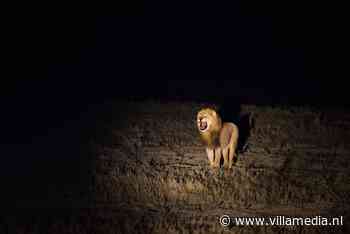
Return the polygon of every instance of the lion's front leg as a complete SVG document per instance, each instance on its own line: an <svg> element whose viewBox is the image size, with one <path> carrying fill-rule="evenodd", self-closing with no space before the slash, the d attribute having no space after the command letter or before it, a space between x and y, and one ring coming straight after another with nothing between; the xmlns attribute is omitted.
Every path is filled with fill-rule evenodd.
<svg viewBox="0 0 350 234"><path fill-rule="evenodd" d="M206 148L206 152L208 157L209 163L211 167L214 167L214 149Z"/></svg>
<svg viewBox="0 0 350 234"><path fill-rule="evenodd" d="M221 148L220 147L216 147L218 148L215 148L215 153L214 151L215 156L214 165L216 167L220 167L220 162L222 154Z"/></svg>

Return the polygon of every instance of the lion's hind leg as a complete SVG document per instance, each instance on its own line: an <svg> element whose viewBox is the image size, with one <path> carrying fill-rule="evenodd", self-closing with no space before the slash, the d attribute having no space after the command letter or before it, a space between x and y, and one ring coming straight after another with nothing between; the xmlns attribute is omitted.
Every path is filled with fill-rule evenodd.
<svg viewBox="0 0 350 234"><path fill-rule="evenodd" d="M228 159L229 157L228 164L228 168L231 169L233 164L234 158L235 160L237 156L236 152L236 148L237 142L235 141L233 142L232 142L228 148Z"/></svg>
<svg viewBox="0 0 350 234"><path fill-rule="evenodd" d="M222 152L224 160L224 162L223 166L225 169L229 168L229 147L224 147L226 148L223 148Z"/></svg>

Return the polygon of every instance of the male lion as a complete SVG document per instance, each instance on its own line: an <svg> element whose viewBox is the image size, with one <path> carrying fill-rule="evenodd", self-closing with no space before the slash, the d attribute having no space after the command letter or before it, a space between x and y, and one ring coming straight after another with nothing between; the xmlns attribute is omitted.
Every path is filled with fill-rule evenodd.
<svg viewBox="0 0 350 234"><path fill-rule="evenodd" d="M197 115L197 126L202 140L206 146L206 151L209 161L211 167L220 167L220 160L222 155L224 159L223 167L229 169L232 167L233 159L236 155L236 151L238 140L239 132L238 128L235 124L227 122L223 124L220 117L216 111L210 108L206 108L199 111Z"/></svg>

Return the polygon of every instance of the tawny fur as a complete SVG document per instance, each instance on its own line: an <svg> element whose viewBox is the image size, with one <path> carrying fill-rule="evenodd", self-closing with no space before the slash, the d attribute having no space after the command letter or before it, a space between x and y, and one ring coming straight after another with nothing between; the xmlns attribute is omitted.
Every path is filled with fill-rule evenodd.
<svg viewBox="0 0 350 234"><path fill-rule="evenodd" d="M206 108L199 111L197 115L197 126L202 140L206 147L206 151L209 161L211 167L220 167L220 161L222 156L224 158L224 162L223 166L228 169L232 168L233 160L237 156L236 152L239 134L238 127L233 123L227 122L223 123L218 113L214 110L209 108Z"/></svg>

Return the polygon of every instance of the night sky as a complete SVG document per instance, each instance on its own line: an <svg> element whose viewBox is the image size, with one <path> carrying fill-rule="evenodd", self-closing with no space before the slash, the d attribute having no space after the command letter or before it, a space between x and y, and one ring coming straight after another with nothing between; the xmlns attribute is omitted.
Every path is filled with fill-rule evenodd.
<svg viewBox="0 0 350 234"><path fill-rule="evenodd" d="M102 5L78 5L16 6L12 15L8 16L3 31L6 63L4 69L9 72L1 79L2 132L8 153L14 148L10 145L23 144L31 145L34 136L46 138L52 128L59 131L80 121L81 115L92 104L100 103L117 98L156 98L164 100L189 100L222 101L232 100L236 103L331 106L349 107L347 85L343 79L347 77L343 67L345 63L340 56L345 53L344 22L340 15L332 16L334 6L318 6L293 3L280 3L247 1L234 3L198 2L174 3L130 1L112 6Z"/></svg>

